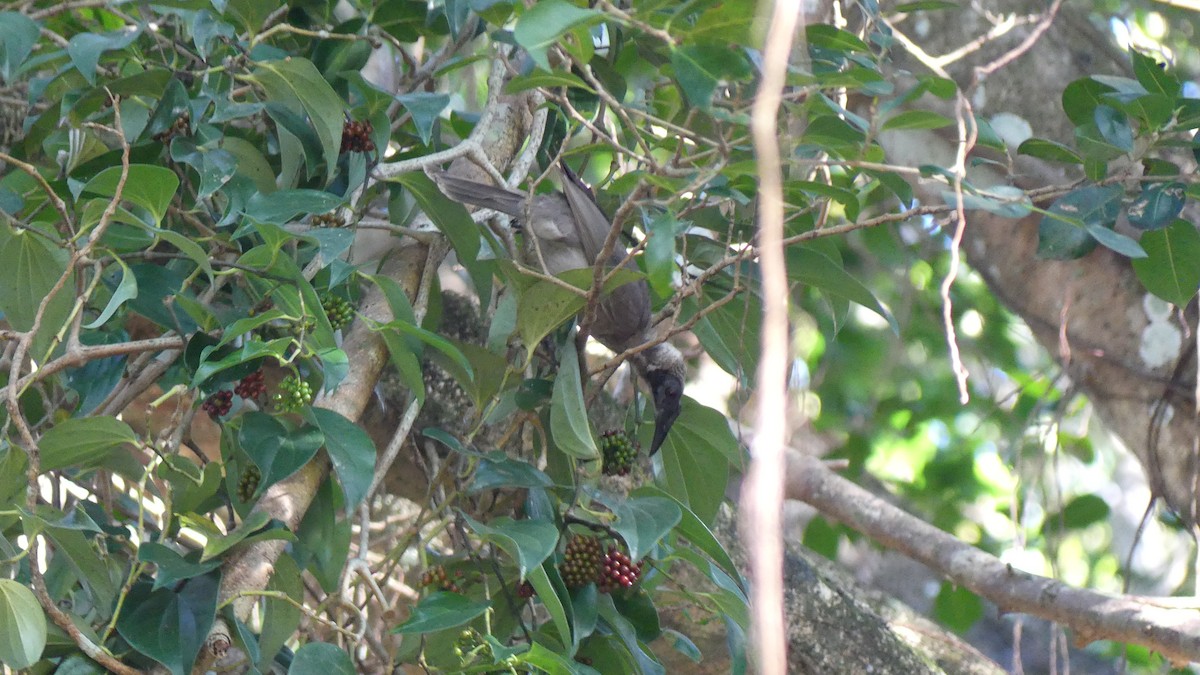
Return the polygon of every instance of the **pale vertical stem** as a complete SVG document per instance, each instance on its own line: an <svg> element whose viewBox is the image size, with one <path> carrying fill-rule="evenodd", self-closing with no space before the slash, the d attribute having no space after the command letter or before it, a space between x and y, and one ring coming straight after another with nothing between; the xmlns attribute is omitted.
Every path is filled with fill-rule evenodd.
<svg viewBox="0 0 1200 675"><path fill-rule="evenodd" d="M791 46L801 9L798 0L775 0L764 45L762 77L752 112L752 128L759 178L759 245L764 311L760 362L757 375L758 407L750 468L743 486L741 502L742 533L749 543L752 580L753 639L758 672L767 675L785 675L787 666L783 603L782 563L783 559L781 516L784 488L784 448L786 431L788 352L788 290L783 241L784 222L781 165L777 123Z"/></svg>

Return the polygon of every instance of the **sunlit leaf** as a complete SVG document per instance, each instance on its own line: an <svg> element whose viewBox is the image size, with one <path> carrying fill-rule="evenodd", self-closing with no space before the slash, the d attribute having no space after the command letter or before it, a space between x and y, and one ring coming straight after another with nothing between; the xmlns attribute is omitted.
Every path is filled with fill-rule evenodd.
<svg viewBox="0 0 1200 675"><path fill-rule="evenodd" d="M1192 223L1184 220L1175 220L1169 227L1144 233L1139 242L1147 254L1146 258L1134 259L1132 263L1134 271L1148 291L1180 307L1186 307L1200 286L1200 233Z"/></svg>
<svg viewBox="0 0 1200 675"><path fill-rule="evenodd" d="M13 669L24 669L29 667L40 659L47 640L47 624L44 612L33 593L23 584L10 579L0 579L0 662Z"/></svg>
<svg viewBox="0 0 1200 675"><path fill-rule="evenodd" d="M426 633L455 627L464 624L481 615L490 607L492 603L472 601L460 594L442 591L437 591L423 598L413 609L409 619L395 628L393 632L406 633Z"/></svg>
<svg viewBox="0 0 1200 675"><path fill-rule="evenodd" d="M551 433L558 449L577 459L586 460L594 460L600 456L592 435L583 398L582 385L574 340L568 339L561 350L560 366L554 385L551 403L550 421Z"/></svg>
<svg viewBox="0 0 1200 675"><path fill-rule="evenodd" d="M577 6L563 0L543 0L521 14L513 31L513 37L518 44L525 49L537 65L548 71L552 70L547 57L547 51L561 36L577 26L592 22L601 16L598 11Z"/></svg>

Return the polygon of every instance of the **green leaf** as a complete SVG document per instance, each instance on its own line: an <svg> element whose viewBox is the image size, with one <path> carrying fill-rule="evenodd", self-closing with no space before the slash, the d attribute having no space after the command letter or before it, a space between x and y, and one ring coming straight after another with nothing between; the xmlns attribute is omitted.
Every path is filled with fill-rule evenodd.
<svg viewBox="0 0 1200 675"><path fill-rule="evenodd" d="M302 613L298 605L304 598L304 589L300 570L292 557L285 553L275 562L273 572L267 586L267 590L282 593L297 603L296 605L280 599L264 598L265 604L262 629L258 643L260 654L259 669L263 672L269 672L270 664L274 657L292 636L302 620Z"/></svg>
<svg viewBox="0 0 1200 675"><path fill-rule="evenodd" d="M608 504L618 519L611 525L629 547L630 558L636 561L644 557L682 519L682 510L675 500L658 496L637 496Z"/></svg>
<svg viewBox="0 0 1200 675"><path fill-rule="evenodd" d="M752 293L744 293L740 298L709 311L696 323L693 330L707 353L719 366L746 386L750 386L756 373L758 354L757 350L744 350L739 347L745 344L759 344L762 310L758 296ZM684 301L681 310L681 320L690 321L700 310L700 304L689 298ZM704 290L703 299L707 306L719 299L722 294L715 291L711 282Z"/></svg>
<svg viewBox="0 0 1200 675"><path fill-rule="evenodd" d="M1063 509L1060 516L1048 515L1045 522L1047 527L1058 527L1061 517L1061 525L1068 529L1082 529L1094 523L1100 522L1108 518L1110 509L1106 501L1100 496L1093 494L1084 494L1073 498Z"/></svg>
<svg viewBox="0 0 1200 675"><path fill-rule="evenodd" d="M934 602L934 614L938 620L957 632L964 633L983 616L983 605L980 598L966 588L955 586L948 582L944 582Z"/></svg>
<svg viewBox="0 0 1200 675"><path fill-rule="evenodd" d="M525 345L536 346L552 331L576 315L586 305L586 296L572 291L550 281L540 280L531 286L521 291L518 298L517 322L522 341Z"/></svg>
<svg viewBox="0 0 1200 675"><path fill-rule="evenodd" d="M651 597L644 588L638 588L632 593L610 595L613 603L620 614L629 621L636 633L639 641L649 644L662 635L661 625L656 608Z"/></svg>
<svg viewBox="0 0 1200 675"><path fill-rule="evenodd" d="M1075 128L1075 143L1085 161L1085 172L1090 180L1097 181L1102 179L1105 175L1103 163L1111 161L1127 153L1125 149L1114 145L1104 138L1095 122ZM1092 171L1097 167L1100 171Z"/></svg>
<svg viewBox="0 0 1200 675"><path fill-rule="evenodd" d="M953 121L939 114L927 111L917 110L903 111L889 119L882 125L882 130L936 129L951 125Z"/></svg>
<svg viewBox="0 0 1200 675"><path fill-rule="evenodd" d="M547 51L562 35L576 27L590 23L600 18L601 14L595 10L579 7L563 0L543 0L524 12L519 18L513 32L513 38L517 44L524 48L537 65L548 71L552 70L547 57Z"/></svg>
<svg viewBox="0 0 1200 675"><path fill-rule="evenodd" d="M47 641L47 622L42 609L33 593L25 585L10 579L0 579L0 662L16 670L28 668L40 659ZM0 14L0 21L9 20Z"/></svg>
<svg viewBox="0 0 1200 675"><path fill-rule="evenodd" d="M1093 250L1097 242L1083 227L1046 216L1039 223L1037 257L1044 259L1059 260L1070 260L1080 258Z"/></svg>
<svg viewBox="0 0 1200 675"><path fill-rule="evenodd" d="M1133 148L1133 132L1124 114L1116 109L1107 105L1097 105L1093 112L1094 122L1102 138L1112 146L1124 152L1131 152Z"/></svg>
<svg viewBox="0 0 1200 675"><path fill-rule="evenodd" d="M1138 120L1141 128L1140 132L1144 135L1151 131L1163 129L1174 115L1176 99L1160 94L1111 94L1106 96L1106 102L1114 107Z"/></svg>
<svg viewBox="0 0 1200 675"><path fill-rule="evenodd" d="M894 316L865 286L846 271L843 266L813 248L806 246L790 246L786 251L789 274L792 279L819 289L823 292L856 303L877 314L888 322L894 333L899 334L899 326Z"/></svg>
<svg viewBox="0 0 1200 675"><path fill-rule="evenodd" d="M650 285L659 296L668 297L672 294L671 282L675 269L675 237L692 224L686 221L679 221L672 213L662 213L650 223L644 258L648 273L647 278Z"/></svg>
<svg viewBox="0 0 1200 675"><path fill-rule="evenodd" d="M1134 259L1147 257L1146 253L1136 241L1105 226L1090 223L1085 226L1086 231L1102 245L1116 252Z"/></svg>
<svg viewBox="0 0 1200 675"><path fill-rule="evenodd" d="M323 348L316 350L316 355L320 362L324 377L323 384L324 391L331 392L342 382L349 373L350 369L349 356L340 348Z"/></svg>
<svg viewBox="0 0 1200 675"><path fill-rule="evenodd" d="M141 32L141 27L130 26L126 29L103 34L84 33L73 36L69 41L67 51L73 65L80 71L90 84L95 84L96 70L100 56L105 51L123 49L137 39Z"/></svg>
<svg viewBox="0 0 1200 675"><path fill-rule="evenodd" d="M218 353L220 347L235 341L259 327L288 316L285 312L277 308L272 309L239 319L227 325L224 330L220 340L213 345L218 349L205 356L205 358L214 354Z"/></svg>
<svg viewBox="0 0 1200 675"><path fill-rule="evenodd" d="M131 202L146 209L153 217L155 226L160 224L179 186L179 178L174 172L165 167L140 164L131 164L121 194L121 199ZM114 166L100 172L86 184L83 191L106 197L114 197L122 174L123 166Z"/></svg>
<svg viewBox="0 0 1200 675"><path fill-rule="evenodd" d="M688 658L695 663L700 663L703 657L697 645L686 636L672 629L666 629L661 632L670 640L671 647Z"/></svg>
<svg viewBox="0 0 1200 675"><path fill-rule="evenodd" d="M749 75L750 69L742 52L728 45L707 44L705 45L686 45L672 50L670 57L679 85L690 103L703 109L709 108L716 90L722 81L743 79Z"/></svg>
<svg viewBox="0 0 1200 675"><path fill-rule="evenodd" d="M236 173L247 178L252 182L258 193L268 194L276 190L275 176L274 172L260 149L248 141L234 136L225 136L221 141L221 147L235 157L236 167Z"/></svg>
<svg viewBox="0 0 1200 675"><path fill-rule="evenodd" d="M306 513L297 532L297 541L293 546L298 565L312 574L326 592L333 593L339 586L339 580L348 558L351 533L350 521L345 518L338 519L337 513L342 501L334 480L326 480L318 490L316 498Z"/></svg>
<svg viewBox="0 0 1200 675"><path fill-rule="evenodd" d="M138 547L137 557L139 561L152 563L157 567L152 590L174 586L180 581L208 573L220 567L221 560L210 560L204 563L187 559L171 548L157 542L146 542ZM192 552L188 557L193 558L198 557Z"/></svg>
<svg viewBox="0 0 1200 675"><path fill-rule="evenodd" d="M316 131L302 112L282 103L270 102L265 105L265 110L276 124L279 135L281 163L281 174L284 178L285 188L292 185L291 179L298 175L301 159L307 168L310 177L320 165L324 151Z"/></svg>
<svg viewBox="0 0 1200 675"><path fill-rule="evenodd" d="M667 437L661 450L665 491L689 509L706 524L712 524L723 501L730 465L741 468L745 464L738 444L731 431L725 416L685 395L680 415ZM645 433L647 437L652 430L647 427Z"/></svg>
<svg viewBox="0 0 1200 675"><path fill-rule="evenodd" d="M392 365L397 369L404 383L417 400L423 403L426 395L422 366L417 353L396 331L382 330L382 326L372 325L373 329L379 332L387 348Z"/></svg>
<svg viewBox="0 0 1200 675"><path fill-rule="evenodd" d="M263 483L267 486L272 485L294 473L311 459L326 440L320 430L309 426L290 429L273 416L256 410L244 415L238 437L239 445L261 470Z"/></svg>
<svg viewBox="0 0 1200 675"><path fill-rule="evenodd" d="M137 436L126 423L112 417L90 417L65 420L48 429L39 442L41 453L41 468L43 472L67 468L90 467L101 465L108 454L125 444L137 442Z"/></svg>
<svg viewBox="0 0 1200 675"><path fill-rule="evenodd" d="M507 457L503 452L495 451L479 461L468 492L473 493L489 489L508 487L528 488L549 487L554 483L546 474L527 462Z"/></svg>
<svg viewBox="0 0 1200 675"><path fill-rule="evenodd" d="M514 520L506 516L494 519L486 525L467 516L463 516L467 523L483 540L494 543L511 556L518 566L518 573L523 578L531 570L539 566L554 552L558 539L558 531L552 522L537 520Z"/></svg>
<svg viewBox="0 0 1200 675"><path fill-rule="evenodd" d="M24 492L27 485L25 471L28 464L28 459L26 453L20 449L10 445L4 444L0 447L0 509L9 510L24 504Z"/></svg>
<svg viewBox="0 0 1200 675"><path fill-rule="evenodd" d="M294 342L292 338L286 337L276 339L266 343L255 341L247 341L241 348L215 361L208 361L208 357L217 352L211 347L205 347L203 351L204 360L197 369L189 386L194 388L200 386L210 379L223 371L254 361L260 360L268 357L274 357L281 360L285 353Z"/></svg>
<svg viewBox="0 0 1200 675"><path fill-rule="evenodd" d="M598 608L602 619L612 630L639 665L637 671L649 675L665 675L666 671L649 650L638 638L637 631L633 624L618 611L611 595L605 594L598 599Z"/></svg>
<svg viewBox="0 0 1200 675"><path fill-rule="evenodd" d="M457 346L442 336L415 325L409 321L401 320L396 320L379 326L380 329L386 329L395 330L418 340L436 349L454 362L469 379L474 379L473 369L469 360Z"/></svg>
<svg viewBox="0 0 1200 675"><path fill-rule="evenodd" d="M1039 225L1038 257L1063 260L1078 258L1087 253L1094 247L1096 240L1085 228L1089 225L1110 228L1119 216L1120 203L1123 191L1120 186L1089 186L1068 193L1054 202Z"/></svg>
<svg viewBox="0 0 1200 675"><path fill-rule="evenodd" d="M186 581L177 592L165 589L151 590L149 582L141 582L134 585L124 602L124 609L117 621L117 631L133 648L166 666L175 675L189 674L215 617L220 575L218 571Z"/></svg>
<svg viewBox="0 0 1200 675"><path fill-rule="evenodd" d="M348 653L335 645L321 642L308 642L295 653L292 662L287 671L288 675L354 675L358 672L353 661Z"/></svg>
<svg viewBox="0 0 1200 675"><path fill-rule="evenodd" d="M26 331L32 327L39 306L67 269L68 255L65 250L55 247L42 237L26 229L14 231L6 224L0 224L0 310L13 330ZM61 328L73 304L74 272L51 301L44 314L36 351L43 352L50 336Z"/></svg>
<svg viewBox="0 0 1200 675"><path fill-rule="evenodd" d="M1186 202L1185 184L1177 182L1151 184L1144 188L1141 194L1128 205L1126 212L1130 224L1141 230L1154 230L1165 228L1179 216Z"/></svg>
<svg viewBox="0 0 1200 675"><path fill-rule="evenodd" d="M1200 233L1193 224L1177 218L1168 228L1147 232L1141 237L1140 244L1147 254L1147 258L1135 259L1131 262L1136 275L1149 292L1179 307L1186 307L1200 286Z"/></svg>
<svg viewBox="0 0 1200 675"><path fill-rule="evenodd" d="M572 457L583 460L596 460L599 456L589 424L584 402L580 371L574 340L568 338L560 351L560 367L554 382L551 404L550 419L550 430L556 447L563 452Z"/></svg>
<svg viewBox="0 0 1200 675"><path fill-rule="evenodd" d="M291 56L285 60L262 62L249 79L259 82L266 92L268 100L280 102L296 110L301 109L306 113L320 141L326 166L326 183L333 179L341 146L341 138L344 122L345 103L332 88L311 61L297 56Z"/></svg>
<svg viewBox="0 0 1200 675"><path fill-rule="evenodd" d="M854 52L869 53L870 49L866 43L852 33L840 29L828 24L812 23L806 27L806 37L809 44L811 46L838 52Z"/></svg>
<svg viewBox="0 0 1200 675"><path fill-rule="evenodd" d="M228 182L236 174L238 161L236 157L228 151L220 148L199 148L192 140L185 138L177 138L172 142L170 152L173 160L192 166L201 179L196 198L204 199L209 197Z"/></svg>
<svg viewBox="0 0 1200 675"><path fill-rule="evenodd" d="M524 345L537 345L552 331L577 314L586 305L586 295L566 288L562 284L540 279L519 291L517 314L517 327ZM567 270L556 277L581 291L590 289L594 274L592 269ZM602 292L607 293L624 284L634 282L642 277L640 273L625 267L614 272ZM518 285L528 277L518 277Z"/></svg>
<svg viewBox="0 0 1200 675"><path fill-rule="evenodd" d="M489 288L492 272L480 263L479 258L481 236L479 228L467 213L464 207L445 196L429 177L419 171L398 175L393 179L407 189L436 227L448 237L459 261L470 273L477 291L484 295L484 290Z"/></svg>
<svg viewBox="0 0 1200 675"><path fill-rule="evenodd" d="M417 130L418 136L424 145L429 145L432 133L433 126L450 101L449 95L442 93L415 92L407 94L399 94L394 98L408 111Z"/></svg>
<svg viewBox="0 0 1200 675"><path fill-rule="evenodd" d="M1160 94L1172 99L1178 96L1182 90L1182 84L1177 76L1172 72L1168 70L1167 65L1150 56L1131 50L1130 52L1135 78L1149 92L1153 94Z"/></svg>
<svg viewBox="0 0 1200 675"><path fill-rule="evenodd" d="M537 642L533 642L529 647L528 651L520 655L521 661L537 668L539 672L544 672L548 675L573 675L578 672L577 668L579 664L543 646Z"/></svg>
<svg viewBox="0 0 1200 675"><path fill-rule="evenodd" d="M334 469L338 475L348 510L353 510L363 498L374 476L376 449L373 441L363 429L335 411L313 407L307 415L324 435L325 446Z"/></svg>
<svg viewBox="0 0 1200 675"><path fill-rule="evenodd" d="M117 263L121 271L121 280L109 300L105 308L95 320L82 327L89 329L93 329L104 325L119 308L127 301L136 298L138 293L136 278L122 259L116 258Z"/></svg>
<svg viewBox="0 0 1200 675"><path fill-rule="evenodd" d="M395 628L393 632L408 634L415 634L432 632L460 626L480 616L491 607L491 603L473 601L459 594L445 591L437 591L425 597L414 607L408 620Z"/></svg>
<svg viewBox="0 0 1200 675"><path fill-rule="evenodd" d="M341 205L343 201L341 197L324 191L304 189L282 190L265 195L257 192L246 205L246 216L258 222L279 225L284 225L302 215L327 213Z"/></svg>
<svg viewBox="0 0 1200 675"><path fill-rule="evenodd" d="M40 32L38 24L21 13L4 11L0 13L0 79L11 83L37 42ZM13 666L19 668L24 666Z"/></svg>
<svg viewBox="0 0 1200 675"><path fill-rule="evenodd" d="M546 560L543 565L530 571L526 578L535 590L539 601L550 616L552 623L564 644L574 644L579 637L572 630L572 607L569 601L570 596L562 581L552 560Z"/></svg>
<svg viewBox="0 0 1200 675"><path fill-rule="evenodd" d="M950 0L918 0L916 1L903 3L895 7L894 11L898 13L902 12L906 13L920 11L934 11L946 9L955 9L959 8L959 4Z"/></svg>
<svg viewBox="0 0 1200 675"><path fill-rule="evenodd" d="M1064 90L1062 96L1062 103L1064 111L1075 126L1083 126L1093 122L1093 114L1096 107L1103 103L1103 95L1114 91L1112 87L1101 83L1091 78L1083 78L1070 83Z"/></svg>
<svg viewBox="0 0 1200 675"><path fill-rule="evenodd" d="M741 579L741 573L728 553L703 520L677 498L656 486L645 486L635 491L634 495L655 495L672 500L680 507L681 517L675 528L676 532L684 537L694 546L703 553L733 579Z"/></svg>
<svg viewBox="0 0 1200 675"><path fill-rule="evenodd" d="M1060 143L1049 140L1037 138L1030 138L1020 144L1017 153L1049 161L1074 164L1082 164L1082 159L1075 151Z"/></svg>
<svg viewBox="0 0 1200 675"><path fill-rule="evenodd" d="M183 120L190 125L190 99L184 86L169 70L159 74L154 69L125 78L123 84L131 90L129 94L145 97L158 102L141 133L141 140L153 140L174 129L184 115L189 115L189 120ZM92 105L97 106L107 102L108 93L103 85L87 95L96 99ZM72 112L75 116L82 117L92 112L77 105ZM175 140L194 145L187 136L176 136Z"/></svg>
<svg viewBox="0 0 1200 675"><path fill-rule="evenodd" d="M560 87L580 89L592 94L596 93L583 79L573 73L565 72L550 72L536 71L526 75L520 75L509 80L506 84L504 90L506 94L514 94L534 88L556 88Z"/></svg>
<svg viewBox="0 0 1200 675"><path fill-rule="evenodd" d="M120 571L115 560L106 555L102 558L94 544L95 538L74 527L63 527L58 523L47 521L39 517L26 513L26 524L39 524L54 546L56 564L65 561L91 597L92 604L107 618L120 589Z"/></svg>
<svg viewBox="0 0 1200 675"><path fill-rule="evenodd" d="M1000 185L989 189L985 192L973 193L965 192L961 195L964 209L971 210L983 210L1007 218L1023 218L1032 212L1032 200L1020 189L1012 186ZM944 190L941 195L946 204L953 206L956 202L956 195L953 191Z"/></svg>

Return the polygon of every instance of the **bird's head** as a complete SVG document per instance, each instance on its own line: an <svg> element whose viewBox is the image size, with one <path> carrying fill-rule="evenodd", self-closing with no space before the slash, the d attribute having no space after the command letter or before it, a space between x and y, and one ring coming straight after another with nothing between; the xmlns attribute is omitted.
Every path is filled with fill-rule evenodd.
<svg viewBox="0 0 1200 675"><path fill-rule="evenodd" d="M656 410L654 432L649 454L656 454L681 411L681 401L686 371L683 355L670 343L662 343L643 353L643 357L638 365L651 389Z"/></svg>

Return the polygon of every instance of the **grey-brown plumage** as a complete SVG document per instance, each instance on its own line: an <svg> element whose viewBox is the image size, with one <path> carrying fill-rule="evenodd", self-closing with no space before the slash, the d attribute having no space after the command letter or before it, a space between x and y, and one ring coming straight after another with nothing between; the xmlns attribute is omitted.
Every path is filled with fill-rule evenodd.
<svg viewBox="0 0 1200 675"><path fill-rule="evenodd" d="M530 197L524 193L459 178L444 173L433 176L442 192L454 200L511 215L523 224L526 235L525 254L527 263L554 275L573 269L592 268L601 253L612 224L596 203L589 190L563 163L559 168L563 176L562 191ZM650 341L655 337L651 319L651 304L647 283L641 279L618 287L601 298L589 332L605 346L618 353ZM658 450L679 413L685 367L682 355L672 345L664 342L636 354L630 360L651 388L657 410L651 454ZM607 261L614 268L626 258L627 250L618 243ZM636 269L631 262L626 262L629 269Z"/></svg>

